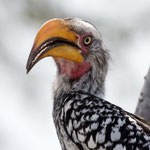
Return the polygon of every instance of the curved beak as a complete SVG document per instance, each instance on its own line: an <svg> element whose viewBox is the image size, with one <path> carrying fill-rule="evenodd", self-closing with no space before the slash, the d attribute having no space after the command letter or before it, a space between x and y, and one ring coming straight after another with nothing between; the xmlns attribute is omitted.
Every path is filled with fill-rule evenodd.
<svg viewBox="0 0 150 150"><path fill-rule="evenodd" d="M31 70L34 65L43 58L50 56L55 57L59 57L73 61L78 63L82 63L84 60L84 59L80 52L82 51L78 45L79 41L79 35L71 30L70 26L69 26L65 20L61 19L54 19L45 23L40 29L35 38L33 46L28 59L26 69L27 69L27 73Z"/></svg>

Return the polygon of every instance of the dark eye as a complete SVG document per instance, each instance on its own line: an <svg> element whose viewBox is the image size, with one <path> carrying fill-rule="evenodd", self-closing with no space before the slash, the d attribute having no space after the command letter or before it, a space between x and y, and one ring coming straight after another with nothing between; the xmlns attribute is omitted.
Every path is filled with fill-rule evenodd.
<svg viewBox="0 0 150 150"><path fill-rule="evenodd" d="M84 38L84 43L85 45L89 45L91 43L92 39L90 36L88 36Z"/></svg>

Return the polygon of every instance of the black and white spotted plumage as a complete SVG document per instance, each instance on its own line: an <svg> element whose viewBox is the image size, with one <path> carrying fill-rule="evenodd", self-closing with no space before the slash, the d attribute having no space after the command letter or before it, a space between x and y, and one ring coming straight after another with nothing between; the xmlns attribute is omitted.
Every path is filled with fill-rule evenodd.
<svg viewBox="0 0 150 150"><path fill-rule="evenodd" d="M126 112L120 108L106 101L88 93L81 91L73 91L63 95L59 98L63 100L61 107L59 120L55 120L56 129L59 124L58 132L57 130L58 136L62 136L63 141L65 141L63 149L90 150L90 149L99 150L124 150L122 149L131 150L150 150L150 132L146 133L142 128L141 124L138 124L138 122ZM59 133L62 130L66 134Z"/></svg>

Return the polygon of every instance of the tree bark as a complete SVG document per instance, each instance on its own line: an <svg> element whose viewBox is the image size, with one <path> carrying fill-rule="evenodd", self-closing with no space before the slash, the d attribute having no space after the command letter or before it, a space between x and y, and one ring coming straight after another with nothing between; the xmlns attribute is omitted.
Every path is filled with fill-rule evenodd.
<svg viewBox="0 0 150 150"><path fill-rule="evenodd" d="M149 122L150 122L150 67L149 70L145 78L145 82L139 98L139 99L135 113L137 115L142 117Z"/></svg>

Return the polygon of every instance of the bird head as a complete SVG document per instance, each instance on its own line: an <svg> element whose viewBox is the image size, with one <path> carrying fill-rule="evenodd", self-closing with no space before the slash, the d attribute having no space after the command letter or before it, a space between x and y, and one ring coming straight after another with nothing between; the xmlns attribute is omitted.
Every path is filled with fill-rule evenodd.
<svg viewBox="0 0 150 150"><path fill-rule="evenodd" d="M42 59L49 56L53 57L55 61L58 68L58 74L60 75L64 75L74 80L79 78L89 71L89 70L93 69L96 71L100 70L104 72L105 73L107 72L107 68L108 52L103 46L102 40L99 32L96 28L96 27L89 23L80 19L74 18L69 18L67 19L53 19L48 21L41 27L36 36L34 42L32 49L29 56L26 68L28 73L34 65Z"/></svg>

